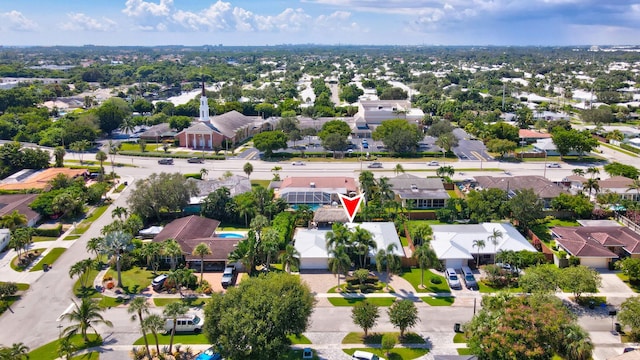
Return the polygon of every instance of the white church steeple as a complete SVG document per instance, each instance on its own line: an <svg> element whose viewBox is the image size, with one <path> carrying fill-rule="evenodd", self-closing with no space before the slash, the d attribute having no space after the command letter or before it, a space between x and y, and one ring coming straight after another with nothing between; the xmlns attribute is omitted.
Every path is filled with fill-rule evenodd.
<svg viewBox="0 0 640 360"><path fill-rule="evenodd" d="M199 121L204 122L209 122L209 111L208 100L206 96L204 80L202 82L202 92L200 100L199 114Z"/></svg>

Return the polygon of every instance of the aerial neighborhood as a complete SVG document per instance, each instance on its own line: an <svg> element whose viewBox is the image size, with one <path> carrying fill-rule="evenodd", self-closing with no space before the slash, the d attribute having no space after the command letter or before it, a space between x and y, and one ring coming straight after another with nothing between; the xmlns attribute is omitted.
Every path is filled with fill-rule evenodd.
<svg viewBox="0 0 640 360"><path fill-rule="evenodd" d="M8 47L0 49L0 359L568 359L640 359L640 179L637 164L640 157L640 49L636 47L567 47L283 46L268 47L184 46L124 47Z"/></svg>

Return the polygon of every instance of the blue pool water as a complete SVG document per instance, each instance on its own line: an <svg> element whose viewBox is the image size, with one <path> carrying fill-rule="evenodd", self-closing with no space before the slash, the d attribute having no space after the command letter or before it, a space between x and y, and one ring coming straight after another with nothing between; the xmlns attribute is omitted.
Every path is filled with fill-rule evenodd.
<svg viewBox="0 0 640 360"><path fill-rule="evenodd" d="M220 238L243 238L245 237L241 234L233 233L224 233L216 235Z"/></svg>

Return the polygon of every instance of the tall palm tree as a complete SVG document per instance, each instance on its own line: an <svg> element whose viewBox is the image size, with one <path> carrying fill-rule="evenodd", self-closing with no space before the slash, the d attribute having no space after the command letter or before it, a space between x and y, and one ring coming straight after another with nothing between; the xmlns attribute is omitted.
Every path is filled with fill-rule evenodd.
<svg viewBox="0 0 640 360"><path fill-rule="evenodd" d="M140 255L144 256L146 260L146 264L147 268L151 268L155 274L158 270L159 264L158 257L163 253L163 247L162 243L154 242L146 242L148 243L143 243L140 249Z"/></svg>
<svg viewBox="0 0 640 360"><path fill-rule="evenodd" d="M66 154L66 150L61 146L57 146L54 150L53 154L55 159L55 167L64 167L64 157Z"/></svg>
<svg viewBox="0 0 640 360"><path fill-rule="evenodd" d="M203 167L204 168L201 168L199 172L200 174L200 178L204 180L207 175L208 175L209 171L207 169Z"/></svg>
<svg viewBox="0 0 640 360"><path fill-rule="evenodd" d="M480 264L480 250L484 248L485 248L486 244L484 240L480 239L475 239L477 240L473 240L473 244L472 247L476 247L477 249L477 266L481 265Z"/></svg>
<svg viewBox="0 0 640 360"><path fill-rule="evenodd" d="M204 256L212 254L212 253L211 249L207 243L201 242L201 243L197 245L194 249L192 253L192 255L201 257L200 258L200 274L201 272L200 281L201 286L203 281L204 263Z"/></svg>
<svg viewBox="0 0 640 360"><path fill-rule="evenodd" d="M164 330L165 326L165 319L161 316L157 314L151 314L145 318L143 322L143 325L146 331L150 331L154 336L157 354L160 354L160 350L158 338L158 334Z"/></svg>
<svg viewBox="0 0 640 360"><path fill-rule="evenodd" d="M439 261L436 254L432 248L429 243L424 243L416 247L412 257L416 259L421 270L421 288L424 288L424 270L427 269L432 268L437 265Z"/></svg>
<svg viewBox="0 0 640 360"><path fill-rule="evenodd" d="M577 176L584 176L585 174L585 170L580 168L576 168L572 170L572 173Z"/></svg>
<svg viewBox="0 0 640 360"><path fill-rule="evenodd" d="M21 342L17 343L13 343L10 347L0 347L0 359L14 360L18 360L29 359L29 348Z"/></svg>
<svg viewBox="0 0 640 360"><path fill-rule="evenodd" d="M433 231L430 225L425 223L421 223L410 230L410 235L414 245L417 246L430 241L433 234Z"/></svg>
<svg viewBox="0 0 640 360"><path fill-rule="evenodd" d="M391 280L391 276L400 266L400 260L398 256L393 253L397 248L397 244L393 243L388 245L386 249L380 249L377 253L375 258L376 260L376 266L379 273L381 273L386 268L386 285L387 291L389 288L389 284Z"/></svg>
<svg viewBox="0 0 640 360"><path fill-rule="evenodd" d="M107 154L103 151L102 152L101 150L96 153L96 160L98 160L100 164L101 175L103 175L104 177L105 171L104 173L104 168L103 164L108 158Z"/></svg>
<svg viewBox="0 0 640 360"><path fill-rule="evenodd" d="M600 173L600 172L599 168L593 166L588 168L587 167L586 173L590 174L592 179L594 176Z"/></svg>
<svg viewBox="0 0 640 360"><path fill-rule="evenodd" d="M91 328L97 336L98 334L94 326L100 323L113 327L112 323L104 318L101 313L102 309L93 299L86 297L81 299L79 304L74 300L72 298L73 306L73 310L62 315L61 319L74 323L63 330L63 334L68 337L75 335L80 333L85 343L90 342L86 332Z"/></svg>
<svg viewBox="0 0 640 360"><path fill-rule="evenodd" d="M175 270L177 263L178 258L182 255L182 250L180 246L175 239L166 239L163 244L163 254L170 258L171 270Z"/></svg>
<svg viewBox="0 0 640 360"><path fill-rule="evenodd" d="M284 251L279 257L279 260L282 264L283 268L287 273L291 273L291 268L294 267L299 269L300 265L300 254L295 247L291 244L287 244Z"/></svg>
<svg viewBox="0 0 640 360"><path fill-rule="evenodd" d="M10 213L5 215L0 218L0 226L8 229L13 232L16 228L25 226L27 224L28 220L26 215L22 214L16 210L14 210Z"/></svg>
<svg viewBox="0 0 640 360"><path fill-rule="evenodd" d="M370 200L375 188L376 184L374 174L370 171L362 171L359 176L360 187L362 191L365 195L367 200Z"/></svg>
<svg viewBox="0 0 640 360"><path fill-rule="evenodd" d="M358 254L362 256L360 264L362 269L366 266L368 257L371 250L376 250L377 244L373 238L372 234L367 230L358 226L357 226L351 234L351 241L354 245Z"/></svg>
<svg viewBox="0 0 640 360"><path fill-rule="evenodd" d="M259 214L258 214L251 220L250 224L250 228L254 230L256 234L258 240L261 240L262 236L262 230L270 225L270 221L269 220L266 216Z"/></svg>
<svg viewBox="0 0 640 360"><path fill-rule="evenodd" d="M95 238L92 238L87 241L86 248L87 252L89 252L95 254L96 258L96 259L100 256L103 239L98 237L93 237Z"/></svg>
<svg viewBox="0 0 640 360"><path fill-rule="evenodd" d="M266 254L266 261L265 265L266 269L270 268L271 257L277 255L279 248L279 232L271 227L265 231L260 240L260 249L265 256Z"/></svg>
<svg viewBox="0 0 640 360"><path fill-rule="evenodd" d="M402 165L400 164L396 164L395 169L394 167L394 172L396 176L400 174L401 173L405 173L405 171Z"/></svg>
<svg viewBox="0 0 640 360"><path fill-rule="evenodd" d="M77 350L78 348L73 342L70 338L65 337L61 339L60 339L57 351L59 356L64 358L66 360L71 360L73 355Z"/></svg>
<svg viewBox="0 0 640 360"><path fill-rule="evenodd" d="M132 237L130 234L117 230L106 234L104 238L102 238L101 248L101 252L111 258L115 258L116 264L118 287L122 287L121 268L121 257L123 253L131 249L132 243L131 244Z"/></svg>
<svg viewBox="0 0 640 360"><path fill-rule="evenodd" d="M394 193L392 189L392 185L387 177L380 177L377 182L378 194L379 192L381 206L384 208L385 203L394 199Z"/></svg>
<svg viewBox="0 0 640 360"><path fill-rule="evenodd" d="M329 270L338 277L338 288L340 285L340 275L346 275L348 271L351 266L351 260L346 250L345 246L339 245L335 247L330 249L329 252L330 257L328 261Z"/></svg>
<svg viewBox="0 0 640 360"><path fill-rule="evenodd" d="M596 194L599 192L600 188L598 180L593 178L589 178L583 183L583 187L589 191L589 197L591 197L592 191L596 193Z"/></svg>
<svg viewBox="0 0 640 360"><path fill-rule="evenodd" d="M494 255L496 252L496 248L499 243L499 239L501 240L503 237L503 232L496 228L495 227L492 231L491 235L488 236L488 240L493 244L494 248ZM496 262L495 259L495 254L494 257L494 263Z"/></svg>
<svg viewBox="0 0 640 360"><path fill-rule="evenodd" d="M87 284L88 276L95 263L93 259L87 258L76 263L71 266L69 270L69 274L70 278L77 276L80 278L82 288L86 288Z"/></svg>
<svg viewBox="0 0 640 360"><path fill-rule="evenodd" d="M131 319L133 321L138 320L140 325L140 329L142 333L144 339L146 351L149 358L152 359L151 355L148 341L147 337L146 328L144 324L144 320L143 315L149 315L149 305L146 298L141 296L137 296L131 301L127 310L128 314L134 314Z"/></svg>
<svg viewBox="0 0 640 360"><path fill-rule="evenodd" d="M107 145L107 149L110 157L112 169L112 172L115 172L115 157L122 146L120 142L114 142L113 140L109 139Z"/></svg>
<svg viewBox="0 0 640 360"><path fill-rule="evenodd" d="M633 179L633 180L632 184L630 184L626 191L627 192L633 190L637 191L636 192L635 201L639 201L640 199L640 179Z"/></svg>
<svg viewBox="0 0 640 360"><path fill-rule="evenodd" d="M240 240L234 250L230 253L228 257L228 261L232 263L236 262L240 262L251 276L255 269L255 263L259 244L256 238L255 231L250 230L246 239Z"/></svg>
<svg viewBox="0 0 640 360"><path fill-rule="evenodd" d="M181 302L174 302L170 303L164 308L163 313L164 316L172 320L173 325L172 326L170 342L169 349L169 353L172 353L173 342L175 333L176 332L177 318L186 314L188 310L187 306Z"/></svg>
<svg viewBox="0 0 640 360"><path fill-rule="evenodd" d="M244 164L243 169L244 173L250 178L250 176L254 169L253 170L253 165L250 163L248 162Z"/></svg>
<svg viewBox="0 0 640 360"><path fill-rule="evenodd" d="M440 166L436 171L436 175L442 178L443 178L446 176L450 177L454 175L455 171L454 167L452 166Z"/></svg>
<svg viewBox="0 0 640 360"><path fill-rule="evenodd" d="M580 360L586 360L591 359L592 352L594 347L587 333L578 325L571 325L563 329L563 339L561 343L561 351L565 358Z"/></svg>
<svg viewBox="0 0 640 360"><path fill-rule="evenodd" d="M331 249L340 246L344 246L346 249L350 244L350 238L351 234L348 228L342 223L334 223L332 226L332 230L326 233L325 237L326 243L326 248Z"/></svg>
<svg viewBox="0 0 640 360"><path fill-rule="evenodd" d="M117 217L118 219L122 220L127 217L128 212L127 208L119 206L118 206L114 208L111 213L112 217L113 218Z"/></svg>

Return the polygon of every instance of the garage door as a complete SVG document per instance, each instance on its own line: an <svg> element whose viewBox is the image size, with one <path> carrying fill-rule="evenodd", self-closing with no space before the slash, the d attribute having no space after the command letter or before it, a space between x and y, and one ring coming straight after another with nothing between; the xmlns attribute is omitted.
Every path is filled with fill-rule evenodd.
<svg viewBox="0 0 640 360"><path fill-rule="evenodd" d="M608 259L606 258L586 258L582 257L584 258L580 258L580 264L591 268L598 269L606 269L608 266Z"/></svg>
<svg viewBox="0 0 640 360"><path fill-rule="evenodd" d="M445 267L447 268L451 268L458 269L462 267L462 266L466 266L467 261L463 259L447 259L445 262Z"/></svg>
<svg viewBox="0 0 640 360"><path fill-rule="evenodd" d="M328 269L328 259L326 258L302 258L300 262L301 262L300 268L303 270L324 270Z"/></svg>

